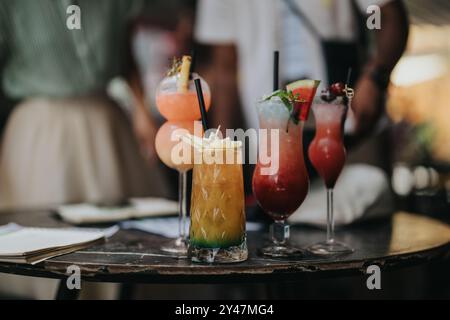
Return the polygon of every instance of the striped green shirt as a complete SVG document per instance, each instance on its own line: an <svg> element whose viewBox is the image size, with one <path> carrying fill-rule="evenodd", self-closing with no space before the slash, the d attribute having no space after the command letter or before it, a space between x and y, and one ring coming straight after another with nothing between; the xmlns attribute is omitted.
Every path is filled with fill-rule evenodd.
<svg viewBox="0 0 450 320"><path fill-rule="evenodd" d="M0 0L0 67L1 87L6 95L17 100L32 96L50 96L61 97L79 95L105 88L107 84L113 77L123 74L125 68L128 31L128 24L140 10L142 4L139 0ZM69 29L65 23L72 13L67 13L67 8L72 4L80 6L81 29Z"/></svg>

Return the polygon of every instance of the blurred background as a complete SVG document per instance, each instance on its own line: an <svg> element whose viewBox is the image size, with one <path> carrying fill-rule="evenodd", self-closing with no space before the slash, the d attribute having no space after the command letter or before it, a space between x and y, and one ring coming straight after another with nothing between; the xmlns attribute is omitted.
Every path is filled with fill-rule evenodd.
<svg viewBox="0 0 450 320"><path fill-rule="evenodd" d="M383 141L381 147L371 148L369 154L381 159L382 167L387 174L395 197L395 205L400 210L421 213L450 223L450 11L450 2L446 0L405 0L405 4L408 12L410 28L406 50L391 74L386 105L387 118L382 131ZM208 117L213 125L221 122L220 108L215 106L215 101L219 101L223 83L219 81L221 69L214 64L214 47L197 41L194 35L198 16L198 0L166 0L161 1L148 1L148 5L138 13L130 35L132 52L143 87L145 106L156 129L164 122L156 107L155 100L156 87L167 72L173 57L189 54L195 46L197 57L196 71L203 76L211 86L212 104ZM375 298L392 297L426 298L441 297L450 298L450 276L448 272L450 265L448 260L436 265L406 269L389 273L390 292ZM361 287L361 279L341 279L333 282L319 281L304 284L305 296L297 292L294 285L285 287L286 291L304 297L350 297L371 297ZM108 79L107 91L132 120L134 100L132 92L121 74ZM177 172L167 168L157 160L152 163L164 178L167 192L163 195L176 199ZM1 114L2 118L0 130L4 131L17 99L0 90ZM233 113L233 127L247 127L242 112ZM350 281L355 283L343 293L337 289ZM259 286L249 286L244 292L259 292ZM160 297L173 298L173 292L165 296L164 288L160 288ZM233 81L235 86L242 80L238 71ZM236 99L235 110L241 110L242 102ZM230 297L234 289L225 286L223 290L230 290ZM7 6L8 0L1 0L3 5ZM152 189L143 195L152 195ZM412 277L418 281L408 282Z"/></svg>
<svg viewBox="0 0 450 320"><path fill-rule="evenodd" d="M389 120L388 133L389 150L383 149L384 166L391 175L394 191L406 208L433 212L445 219L449 217L450 181L450 121L448 104L450 69L450 40L448 36L450 29L450 4L444 0L423 1L417 0L409 0L404 2L407 8L410 20L410 32L406 51L392 72L386 109ZM212 64L213 46L196 42L194 35L198 0L181 1L169 0L151 2L141 11L131 34L133 54L136 60L145 91L146 105L157 127L164 121L156 108L155 99L156 87L166 73L173 57L189 54L194 46L198 55L197 64L198 72L208 81L212 89L212 107L208 117L214 118L219 111L214 106L215 97L220 94L221 88L215 84L218 70ZM118 77L110 81L108 90L120 103L123 108L131 112L133 101L131 95L122 78ZM8 97L3 97L2 128L4 127L13 103L8 101ZM242 120L242 115L234 114L236 127L246 127ZM426 208L428 204L438 206L440 210L430 210ZM0 97L6 95L0 91ZM162 164L160 170L165 170Z"/></svg>
<svg viewBox="0 0 450 320"><path fill-rule="evenodd" d="M406 201L408 208L426 212L432 215L439 211L442 218L449 219L449 191L450 133L449 129L450 109L448 104L450 79L449 68L450 40L448 36L450 21L449 3L445 1L422 1L412 0L406 2L411 18L410 37L407 50L392 74L387 111L389 116L393 123L393 146L395 151L391 162L394 168L393 183L394 189L402 200ZM435 206L435 210L428 207Z"/></svg>
<svg viewBox="0 0 450 320"><path fill-rule="evenodd" d="M396 205L399 210L422 213L450 223L450 36L450 2L445 0L424 1L420 0L405 0L410 20L410 32L406 50L392 73L388 93L386 108L389 123L385 129L383 147L374 151L385 158L384 167L389 173L392 188L396 196ZM335 280L316 280L300 285L304 293L300 293L298 284L283 284L272 292L273 296L308 298L395 298L401 297L414 299L421 298L450 298L450 277L446 274L450 266L448 259L442 263L390 272L385 282L389 285L379 294L370 294L362 287L360 279L350 278ZM187 54L192 46L196 46L200 57L198 61L199 72L210 82L212 90L212 107L210 113L214 113L215 95L220 88L214 86L209 73L215 70L210 66L212 46L196 43L192 37L194 30L196 1L192 1L187 5L183 5L182 18L173 30L165 30L155 26L142 24L135 38L136 54L144 71L147 94L151 106L155 106L152 94L156 85L164 73L169 59L174 55L183 53ZM247 292L260 292L264 298L264 289L258 286L248 286ZM222 289L228 292L230 297L240 296L231 285ZM351 290L342 290L343 284L353 283ZM153 116L158 117L157 109L153 107ZM161 293L164 297L171 298L170 294Z"/></svg>
<svg viewBox="0 0 450 320"><path fill-rule="evenodd" d="M406 51L392 73L386 109L389 120L388 133L389 151L384 148L380 151L386 159L391 176L393 189L398 197L398 202L405 210L418 211L437 216L448 221L450 217L450 111L449 105L450 71L450 2L443 0L424 1L418 0L404 1L410 17L410 33ZM159 117L154 100L154 90L166 70L171 57L189 53L194 44L199 54L198 65L199 73L212 83L210 73L215 71L210 67L212 46L196 43L193 37L197 1L184 1L179 9L174 9L181 17L171 31L156 25L150 25L143 22L138 29L134 41L135 53L142 69L147 95L153 116ZM214 113L214 95L221 89L212 85L212 108L210 113ZM175 1L172 6L177 6Z"/></svg>

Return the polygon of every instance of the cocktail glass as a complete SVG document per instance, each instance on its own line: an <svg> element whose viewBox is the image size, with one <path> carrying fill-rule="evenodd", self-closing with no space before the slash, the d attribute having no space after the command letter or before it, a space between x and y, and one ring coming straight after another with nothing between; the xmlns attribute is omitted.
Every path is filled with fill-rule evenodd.
<svg viewBox="0 0 450 320"><path fill-rule="evenodd" d="M229 147L219 146L196 149L197 156L201 161L196 160L193 170L193 178L191 202L191 217L189 247L189 256L193 262L216 263L231 263L245 261L248 255L246 242L244 190L242 166L242 153L240 144L230 141Z"/></svg>
<svg viewBox="0 0 450 320"><path fill-rule="evenodd" d="M291 257L302 256L304 251L298 248L293 247L288 244L289 234L289 227L286 220L303 202L308 192L309 186L309 180L304 160L302 138L304 121L295 124L291 118L289 110L278 97L273 97L269 100L262 101L257 104L257 110L259 115L260 129L267 129L266 135L260 131L258 162L255 169L252 182L253 192L259 205L274 221L270 228L272 243L261 250L261 254L272 257ZM268 155L271 161L262 161L262 155Z"/></svg>
<svg viewBox="0 0 450 320"><path fill-rule="evenodd" d="M183 133L180 129L184 129L184 133L202 135L201 124L199 123L200 132L194 132L194 123L201 117L199 109L195 86L193 79L200 78L202 83L203 90L206 109L209 109L210 103L210 92L208 84L201 78L197 74L193 73L192 78L188 83L187 89L182 90L178 87L180 74L173 75L164 78L157 89L156 98L157 106L160 112L168 121L161 126L156 136L155 142L155 146L158 156L167 166L178 171L179 175L178 200L179 200L179 236L163 245L160 250L182 256L187 256L187 241L186 226L187 206L186 202L187 182L187 173L193 166L192 162L181 162L173 160L173 148L181 142L177 136ZM179 134L174 134L177 129Z"/></svg>
<svg viewBox="0 0 450 320"><path fill-rule="evenodd" d="M200 78L205 102L206 111L208 111L211 103L211 96L209 87L206 81L196 73L192 73L186 89L181 91L179 85L180 75L178 72L177 74L165 77L158 86L156 96L156 104L161 115L169 121L178 121L199 120L201 117L194 80L195 79Z"/></svg>
<svg viewBox="0 0 450 320"><path fill-rule="evenodd" d="M346 156L346 152L343 141L343 128L348 108L346 98L338 97L334 101L326 102L320 99L316 99L312 107L316 125L316 131L315 136L309 147L308 154L311 162L323 180L327 189L327 236L326 241L312 245L309 249L312 253L319 255L330 255L352 253L353 249L341 242L336 241L334 237L333 195L333 189L345 163Z"/></svg>

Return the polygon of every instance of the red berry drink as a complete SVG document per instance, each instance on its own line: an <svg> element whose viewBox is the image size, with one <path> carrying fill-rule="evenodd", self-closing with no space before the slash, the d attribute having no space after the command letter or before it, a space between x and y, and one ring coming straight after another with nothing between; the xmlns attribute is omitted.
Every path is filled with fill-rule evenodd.
<svg viewBox="0 0 450 320"><path fill-rule="evenodd" d="M345 244L334 240L333 194L333 189L345 163L346 153L343 141L343 130L347 109L348 100L344 92L339 91L341 86L333 85L330 90L322 93L321 100L316 100L312 107L316 125L316 132L313 140L309 147L308 153L311 162L323 180L327 189L327 237L326 241L310 246L309 251L318 255L331 255L351 253L353 250Z"/></svg>
<svg viewBox="0 0 450 320"><path fill-rule="evenodd" d="M303 155L302 138L303 122L296 121L291 118L291 111L279 97L273 97L264 101L259 102L257 106L260 124L260 129L266 129L260 132L258 164L255 169L252 182L253 190L256 200L263 210L276 221L271 227L272 243L261 250L262 254L272 257L284 257L303 256L303 251L288 245L287 241L289 237L289 227L286 223L286 219L296 210L300 207L306 196L309 186L309 181Z"/></svg>
<svg viewBox="0 0 450 320"><path fill-rule="evenodd" d="M310 161L316 169L321 177L324 181L327 188L330 189L334 188L336 181L340 174L345 163L346 153L343 142L342 129L342 121L346 108L343 104L335 103L318 103L313 106L313 111L316 121L316 133L308 151Z"/></svg>
<svg viewBox="0 0 450 320"><path fill-rule="evenodd" d="M308 192L309 182L304 160L302 145L302 124L296 125L291 125L288 132L282 129L279 130L279 136L278 141L271 141L272 143L278 143L279 147L278 171L272 175L263 174L264 169L268 170L269 165L258 163L255 169L253 180L253 191L258 203L264 210L269 215L276 221L282 221L287 219L303 202ZM260 125L264 126L263 121Z"/></svg>

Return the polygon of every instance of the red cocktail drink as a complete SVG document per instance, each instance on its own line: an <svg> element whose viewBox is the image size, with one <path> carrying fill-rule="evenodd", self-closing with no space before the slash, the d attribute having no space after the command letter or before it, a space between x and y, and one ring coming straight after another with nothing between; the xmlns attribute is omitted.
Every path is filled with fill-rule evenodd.
<svg viewBox="0 0 450 320"><path fill-rule="evenodd" d="M282 221L288 218L301 204L304 200L308 192L309 182L304 160L302 145L302 124L297 126L292 124L287 132L281 128L278 132L279 136L278 141L271 141L271 144L275 143L279 143L279 160L278 171L272 175L263 174L264 169L268 169L269 165L257 164L253 178L253 191L259 204L264 210L268 214L276 221Z"/></svg>
<svg viewBox="0 0 450 320"><path fill-rule="evenodd" d="M331 255L349 253L354 251L345 244L334 240L333 194L333 189L345 163L346 151L343 142L343 126L347 111L347 97L334 97L330 101L326 101L327 97L324 96L325 100L316 100L312 108L314 114L316 126L316 133L308 151L309 157L313 165L325 183L327 190L327 241L313 245L309 249L312 253L320 255Z"/></svg>
<svg viewBox="0 0 450 320"><path fill-rule="evenodd" d="M330 189L334 188L336 181L340 174L344 165L346 156L346 151L343 143L342 128L342 121L346 108L343 104L318 103L313 106L313 110L316 121L316 132L315 137L308 149L309 158L321 177L324 181L327 188Z"/></svg>
<svg viewBox="0 0 450 320"><path fill-rule="evenodd" d="M306 196L309 188L309 181L303 155L302 140L303 122L296 123L291 119L289 110L277 96L272 98L258 103L257 107L260 121L260 129L266 129L260 132L259 149L259 160L254 172L252 183L254 194L258 203L265 212L276 221L271 227L272 244L261 250L264 255L275 257L290 257L303 254L302 250L286 245L289 237L289 227L286 223L286 219L296 210L300 207Z"/></svg>

